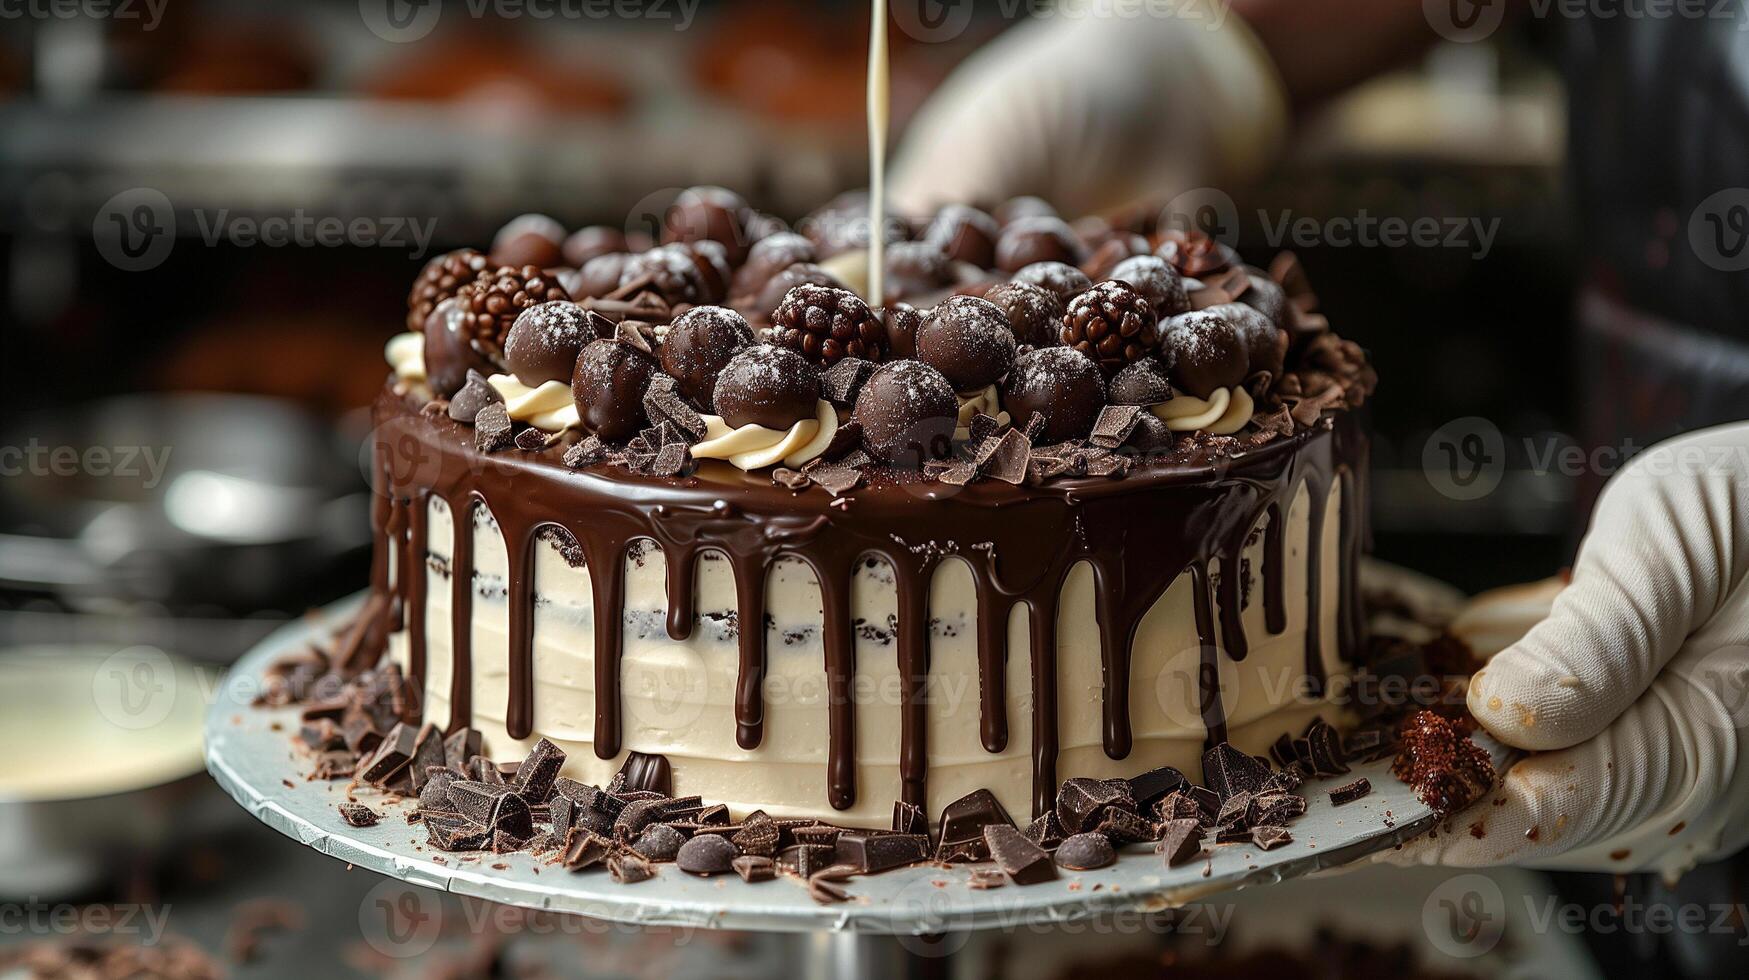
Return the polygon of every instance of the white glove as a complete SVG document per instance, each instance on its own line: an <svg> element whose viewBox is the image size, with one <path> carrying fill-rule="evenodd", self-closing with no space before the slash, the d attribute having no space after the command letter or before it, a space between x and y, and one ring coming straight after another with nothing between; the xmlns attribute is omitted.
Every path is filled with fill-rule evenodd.
<svg viewBox="0 0 1749 980"><path fill-rule="evenodd" d="M1495 790L1444 828L1384 857L1393 862L1472 866L1510 863L1536 867L1609 872L1656 870L1671 878L1697 863L1732 853L1749 841L1749 759L1740 755L1749 726L1749 445L1749 423L1691 433L1644 452L1610 482L1598 504L1568 585L1554 600L1547 616L1475 674L1468 692L1469 711L1502 743L1535 752L1511 767ZM1487 632L1484 614L1466 627Z"/></svg>
<svg viewBox="0 0 1749 980"><path fill-rule="evenodd" d="M1042 194L1065 215L1088 214L1145 199L1163 200L1206 183L1241 179L1270 161L1285 136L1288 116L1284 89L1266 52L1225 0L1191 0L1161 5L1082 0L1047 9L1001 36L962 65L913 121L895 159L889 190L900 213L927 214L943 203L995 203L1019 194Z"/></svg>

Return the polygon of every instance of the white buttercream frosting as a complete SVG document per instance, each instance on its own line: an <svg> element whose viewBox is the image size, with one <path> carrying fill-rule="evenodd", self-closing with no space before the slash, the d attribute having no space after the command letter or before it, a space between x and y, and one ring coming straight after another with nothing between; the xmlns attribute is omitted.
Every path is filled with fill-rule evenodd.
<svg viewBox="0 0 1749 980"><path fill-rule="evenodd" d="M394 335L385 346L385 358L399 381L425 381L427 377L424 355L424 335L416 332L408 332Z"/></svg>
<svg viewBox="0 0 1749 980"><path fill-rule="evenodd" d="M510 418L546 432L560 432L580 425L580 417L569 385L559 381L548 381L535 388L530 388L512 375L495 373L487 381L503 399Z"/></svg>
<svg viewBox="0 0 1749 980"><path fill-rule="evenodd" d="M1167 424L1168 429L1175 432L1204 431L1214 435L1229 435L1239 432L1250 420L1254 411L1254 402L1246 389L1237 387L1216 389L1206 400L1182 393L1165 402L1152 406L1150 410Z"/></svg>
<svg viewBox="0 0 1749 980"><path fill-rule="evenodd" d="M691 456L700 459L722 459L743 470L749 471L779 464L789 467L798 467L818 457L830 444L837 431L837 410L829 402L819 400L814 418L799 420L785 431L752 424L731 428L721 416L706 414L702 416L707 428L704 439L691 447Z"/></svg>
<svg viewBox="0 0 1749 980"><path fill-rule="evenodd" d="M991 416L1001 423L1006 424L1011 421L1009 415L1001 409L998 391L994 384L983 389L967 394L956 394L959 406L954 439L963 441L970 437L969 427L971 422L979 414Z"/></svg>

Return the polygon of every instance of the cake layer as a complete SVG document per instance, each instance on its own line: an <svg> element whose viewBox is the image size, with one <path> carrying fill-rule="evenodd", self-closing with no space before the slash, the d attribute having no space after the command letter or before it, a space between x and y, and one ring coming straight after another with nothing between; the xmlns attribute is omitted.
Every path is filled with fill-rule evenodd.
<svg viewBox="0 0 1749 980"><path fill-rule="evenodd" d="M899 797L931 810L976 788L990 788L1018 818L1054 793L1059 775L1123 775L1164 764L1193 771L1206 743L1225 738L1256 754L1327 706L1302 688L1340 667L1339 653L1357 643L1352 573L1359 546L1357 471L1365 446L1347 418L1237 456L1154 462L1121 480L1069 480L1042 487L891 482L859 490L846 506L770 486L766 478L705 464L691 477L667 479L562 467L557 450L487 456L474 451L467 430L386 393L378 405L380 590L396 595L391 649L423 691L428 721L479 727L499 757L542 735L566 748L575 778L603 783L630 750L667 756L677 792L773 812L883 825ZM452 516L463 506L474 512L459 536Z"/></svg>

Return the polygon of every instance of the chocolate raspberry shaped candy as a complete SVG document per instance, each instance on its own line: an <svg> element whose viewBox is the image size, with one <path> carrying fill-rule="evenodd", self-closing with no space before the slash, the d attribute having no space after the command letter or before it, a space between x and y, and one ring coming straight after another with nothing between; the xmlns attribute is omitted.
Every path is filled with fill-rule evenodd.
<svg viewBox="0 0 1749 980"><path fill-rule="evenodd" d="M708 302L709 289L705 276L693 251L684 245L674 244L661 246L633 256L623 267L618 285L622 288L642 281L671 305L683 303L694 305Z"/></svg>
<svg viewBox="0 0 1749 980"><path fill-rule="evenodd" d="M885 358L886 328L861 299L849 290L805 283L791 290L772 314L773 343L794 350L816 365L829 366L846 355L877 362Z"/></svg>
<svg viewBox="0 0 1749 980"><path fill-rule="evenodd" d="M723 367L716 384L713 403L716 413L733 429L751 424L774 430L787 430L798 421L815 417L821 390L818 369L794 350L760 343L740 350Z"/></svg>
<svg viewBox="0 0 1749 980"><path fill-rule="evenodd" d="M863 385L852 413L852 420L861 428L864 450L877 459L895 467L919 469L925 461L943 458L949 453L958 414L958 401L952 388L940 372L919 360L892 361L878 368Z"/></svg>
<svg viewBox="0 0 1749 980"><path fill-rule="evenodd" d="M1098 364L1085 354L1071 347L1048 347L1027 352L1019 357L1001 392L1001 403L1018 428L1025 429L1034 414L1044 417L1044 426L1038 437L1041 442L1051 443L1086 437L1092 429L1106 403L1106 383Z"/></svg>
<svg viewBox="0 0 1749 980"><path fill-rule="evenodd" d="M586 345L577 359L572 381L572 393L584 429L606 441L617 442L628 440L650 424L643 407L643 395L657 369L656 361L634 345L614 339L594 340Z"/></svg>
<svg viewBox="0 0 1749 980"><path fill-rule="evenodd" d="M818 256L813 243L803 236L792 232L780 232L760 240L751 247L745 260L734 274L730 293L738 302L741 298L754 296L776 275L788 267L800 263L814 263Z"/></svg>
<svg viewBox="0 0 1749 980"><path fill-rule="evenodd" d="M540 214L526 214L513 219L501 228L494 238L489 255L492 265L514 267L533 266L541 268L555 267L564 263L562 244L566 237L565 229L553 218Z"/></svg>
<svg viewBox="0 0 1749 980"><path fill-rule="evenodd" d="M1070 227L1058 217L1035 216L1016 219L1001 230L996 247L996 265L1000 269L1011 274L1035 262L1055 261L1077 266L1082 259L1082 247Z"/></svg>
<svg viewBox="0 0 1749 980"><path fill-rule="evenodd" d="M805 284L809 284L839 289L848 289L844 282L817 264L809 263L796 263L785 268L771 277L757 293L748 312L748 316L768 319L792 289Z"/></svg>
<svg viewBox="0 0 1749 980"><path fill-rule="evenodd" d="M995 285L985 292L984 297L1004 312L1019 343L1035 347L1054 346L1060 344L1059 333L1065 305L1057 294L1038 285L1017 281Z"/></svg>
<svg viewBox="0 0 1749 980"><path fill-rule="evenodd" d="M555 277L534 266L512 267L505 266L480 276L457 293L469 318L468 328L478 348L496 360L500 360L508 333L522 311L545 302L570 298Z"/></svg>
<svg viewBox="0 0 1749 980"><path fill-rule="evenodd" d="M1210 309L1182 314L1169 320L1161 336L1161 357L1168 367L1176 387L1197 397L1207 399L1217 388L1228 388L1239 384L1251 373L1246 343L1229 319Z"/></svg>
<svg viewBox="0 0 1749 980"><path fill-rule="evenodd" d="M1158 321L1149 302L1130 285L1114 280L1107 280L1096 285L1068 302L1060 335L1063 344L1080 350L1097 361L1109 377L1127 365L1153 355L1159 347Z"/></svg>
<svg viewBox="0 0 1749 980"><path fill-rule="evenodd" d="M1013 330L1001 309L989 301L967 296L953 296L938 305L923 320L916 334L917 359L939 370L956 392L969 393L978 391L1000 380L1013 366L1017 344Z"/></svg>
<svg viewBox="0 0 1749 980"><path fill-rule="evenodd" d="M923 235L923 240L935 246L951 260L968 263L983 268L993 267L995 261L995 243L1000 234L1000 227L994 218L985 212L966 205L950 204L939 210Z"/></svg>
<svg viewBox="0 0 1749 980"><path fill-rule="evenodd" d="M589 311L567 300L554 300L531 307L520 313L506 338L505 364L523 385L537 387L547 381L569 382L574 372L576 360L584 345L598 338L604 329L611 331L612 327L600 314Z"/></svg>
<svg viewBox="0 0 1749 980"><path fill-rule="evenodd" d="M895 303L881 308L875 311L886 329L888 356L893 359L916 358L916 335L923 318L914 307L905 303Z"/></svg>
<svg viewBox="0 0 1749 980"><path fill-rule="evenodd" d="M407 325L409 331L422 331L428 318L440 302L453 296L479 276L486 268L488 263L485 255L474 249L463 248L433 257L423 268L409 295Z"/></svg>
<svg viewBox="0 0 1749 980"><path fill-rule="evenodd" d="M465 385L470 370L486 375L497 373L498 367L479 348L469 328L470 319L459 297L451 297L441 301L426 319L422 327L425 365L428 383L435 393L444 397L451 397Z"/></svg>
<svg viewBox="0 0 1749 980"><path fill-rule="evenodd" d="M737 266L746 258L748 245L747 224L751 209L745 200L734 192L718 186L697 186L682 191L665 213L662 240L664 244L714 241L724 245L729 263Z"/></svg>
<svg viewBox="0 0 1749 980"><path fill-rule="evenodd" d="M565 264L575 268L581 268L594 258L611 253L623 253L628 251L625 235L621 230L605 225L584 226L564 240L561 251Z"/></svg>
<svg viewBox="0 0 1749 980"><path fill-rule="evenodd" d="M1093 286L1092 279L1075 266L1055 260L1031 263L1014 274L1014 281L1036 285L1051 291L1065 303Z"/></svg>
<svg viewBox="0 0 1749 980"><path fill-rule="evenodd" d="M1139 255L1125 259L1114 267L1109 278L1124 282L1133 287L1147 299L1158 318L1162 320L1190 310L1191 304L1182 276L1174 266L1157 256Z"/></svg>
<svg viewBox="0 0 1749 980"><path fill-rule="evenodd" d="M724 307L702 306L692 308L674 319L662 343L659 353L662 370L676 379L680 391L698 405L708 407L714 404L714 393L720 373L733 357L743 349L754 345L754 336L751 327L739 313Z"/></svg>

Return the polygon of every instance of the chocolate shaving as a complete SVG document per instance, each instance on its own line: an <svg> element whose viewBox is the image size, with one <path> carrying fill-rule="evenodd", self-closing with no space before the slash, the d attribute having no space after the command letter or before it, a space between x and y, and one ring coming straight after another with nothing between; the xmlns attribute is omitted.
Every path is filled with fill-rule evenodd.
<svg viewBox="0 0 1749 980"><path fill-rule="evenodd" d="M795 491L805 490L812 482L809 476L797 470L781 467L772 470L771 477L773 484Z"/></svg>
<svg viewBox="0 0 1749 980"><path fill-rule="evenodd" d="M1031 441L1022 433L1010 428L1002 434L997 442L986 472L988 478L1018 486L1025 480L1032 457Z"/></svg>
<svg viewBox="0 0 1749 980"><path fill-rule="evenodd" d="M658 425L669 424L687 437L687 444L695 443L705 438L707 427L701 414L679 393L675 379L665 374L658 374L652 380L643 397L642 403L647 416Z"/></svg>
<svg viewBox="0 0 1749 980"><path fill-rule="evenodd" d="M834 496L841 496L860 485L863 478L860 472L840 465L830 464L810 465L805 471L809 480L825 489Z"/></svg>
<svg viewBox="0 0 1749 980"><path fill-rule="evenodd" d="M608 458L609 450L606 444L595 435L587 435L567 450L562 459L566 466L575 469L579 469L594 465L604 461Z"/></svg>
<svg viewBox="0 0 1749 980"><path fill-rule="evenodd" d="M1371 782L1364 776L1330 791L1328 795L1333 806L1340 806L1358 800L1371 793Z"/></svg>
<svg viewBox="0 0 1749 980"><path fill-rule="evenodd" d="M354 802L342 802L337 805L338 812L348 825L357 828L365 828L374 826L380 822L380 815L366 805Z"/></svg>
<svg viewBox="0 0 1749 980"><path fill-rule="evenodd" d="M821 397L836 406L848 407L854 404L862 386L873 372L874 364L861 358L843 357L820 375Z"/></svg>
<svg viewBox="0 0 1749 980"><path fill-rule="evenodd" d="M1124 444L1138 423L1142 408L1135 405L1109 405L1103 408L1095 424L1089 440L1096 446L1109 449L1114 449Z"/></svg>
<svg viewBox="0 0 1749 980"><path fill-rule="evenodd" d="M458 422L473 424L480 410L491 404L503 404L502 395L491 386L487 378L474 369L468 369L465 385L450 399L447 409L448 416Z"/></svg>
<svg viewBox="0 0 1749 980"><path fill-rule="evenodd" d="M558 434L550 434L534 427L527 427L515 435L514 444L520 450L532 452L542 451L559 440Z"/></svg>
<svg viewBox="0 0 1749 980"><path fill-rule="evenodd" d="M476 449L484 454L505 450L514 445L514 437L513 426L505 406L500 402L487 405L476 414L474 421Z"/></svg>

